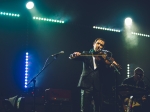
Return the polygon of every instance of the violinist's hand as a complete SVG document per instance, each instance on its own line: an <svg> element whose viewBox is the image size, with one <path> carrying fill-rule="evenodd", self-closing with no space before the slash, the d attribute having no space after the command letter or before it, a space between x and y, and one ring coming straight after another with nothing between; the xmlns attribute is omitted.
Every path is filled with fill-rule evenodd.
<svg viewBox="0 0 150 112"><path fill-rule="evenodd" d="M75 53L71 54L69 58L71 58L69 59L75 58L81 55L81 53L79 52L73 52Z"/></svg>
<svg viewBox="0 0 150 112"><path fill-rule="evenodd" d="M119 64L115 61L113 61L113 64L117 66Z"/></svg>
<svg viewBox="0 0 150 112"><path fill-rule="evenodd" d="M121 70L122 69L120 65L115 61L113 61L113 63L109 66L111 66L115 65L117 68Z"/></svg>
<svg viewBox="0 0 150 112"><path fill-rule="evenodd" d="M117 66L118 64L117 65L116 61L113 61L111 65L110 64L111 67L115 65Z"/></svg>

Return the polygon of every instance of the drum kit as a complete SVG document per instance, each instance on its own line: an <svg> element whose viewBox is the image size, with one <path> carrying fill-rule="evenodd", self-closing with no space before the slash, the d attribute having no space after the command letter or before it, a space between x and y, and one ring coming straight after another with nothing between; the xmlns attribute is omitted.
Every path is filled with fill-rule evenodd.
<svg viewBox="0 0 150 112"><path fill-rule="evenodd" d="M123 112L131 112L133 108L134 109L136 107L138 107L142 105L142 101L143 103L146 99L147 101L147 95L148 97L150 92L146 89L142 88L129 85L121 85L119 86L118 86L117 90L119 99L121 102L121 106L119 107L121 107Z"/></svg>

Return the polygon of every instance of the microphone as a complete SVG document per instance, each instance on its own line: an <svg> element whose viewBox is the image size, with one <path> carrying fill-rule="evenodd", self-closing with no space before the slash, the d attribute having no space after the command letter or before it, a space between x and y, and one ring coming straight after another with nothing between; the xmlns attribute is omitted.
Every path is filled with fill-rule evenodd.
<svg viewBox="0 0 150 112"><path fill-rule="evenodd" d="M101 50L101 52L109 52L111 51L105 50Z"/></svg>
<svg viewBox="0 0 150 112"><path fill-rule="evenodd" d="M56 56L60 54L63 54L64 52L65 51L61 51L59 52L50 56L53 56L51 57Z"/></svg>
<svg viewBox="0 0 150 112"><path fill-rule="evenodd" d="M76 54L70 54L69 59L72 59L75 55Z"/></svg>
<svg viewBox="0 0 150 112"><path fill-rule="evenodd" d="M104 53L110 52L110 51L102 49L98 49L97 52L106 52Z"/></svg>

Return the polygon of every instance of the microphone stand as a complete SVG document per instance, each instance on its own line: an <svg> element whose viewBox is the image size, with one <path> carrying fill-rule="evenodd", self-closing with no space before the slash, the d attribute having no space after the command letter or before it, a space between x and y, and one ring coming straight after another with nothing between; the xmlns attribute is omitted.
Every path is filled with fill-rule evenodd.
<svg viewBox="0 0 150 112"><path fill-rule="evenodd" d="M113 70L117 72L116 74L115 72L115 112L119 112L117 110L117 93L118 95L117 90L117 73L120 75L121 75L118 69L111 59L112 58L107 57L106 58L111 64L111 66L115 69ZM111 55L112 57L112 53L110 51Z"/></svg>
<svg viewBox="0 0 150 112"><path fill-rule="evenodd" d="M117 112L117 95L118 95L118 91L117 91L117 73L120 75L121 75L116 66L113 64L113 67L115 69L114 71L117 71L115 72L115 87L116 89L115 89L115 112ZM118 72L116 73L116 72Z"/></svg>
<svg viewBox="0 0 150 112"><path fill-rule="evenodd" d="M49 66L56 58L57 60L57 58L59 54L52 56L54 57L52 61L47 64L47 65L44 65L43 69L34 77L28 82L27 87L32 81L33 83L33 108L32 112L36 112L35 107L35 88L36 78ZM46 64L46 63L50 57L51 56L49 56L46 61L45 64Z"/></svg>

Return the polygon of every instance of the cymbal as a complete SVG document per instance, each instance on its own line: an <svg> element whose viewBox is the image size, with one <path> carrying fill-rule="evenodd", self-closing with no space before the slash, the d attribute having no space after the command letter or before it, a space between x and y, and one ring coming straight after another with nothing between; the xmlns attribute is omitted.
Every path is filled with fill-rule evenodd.
<svg viewBox="0 0 150 112"><path fill-rule="evenodd" d="M121 86L117 86L119 87L117 88L119 93L123 96L133 95L135 96L138 95L136 96L140 95L144 95L148 94L148 91L146 89L134 86L130 85L119 85Z"/></svg>

